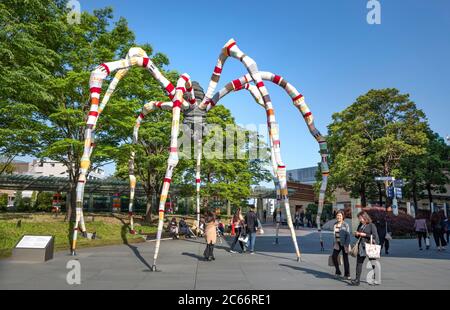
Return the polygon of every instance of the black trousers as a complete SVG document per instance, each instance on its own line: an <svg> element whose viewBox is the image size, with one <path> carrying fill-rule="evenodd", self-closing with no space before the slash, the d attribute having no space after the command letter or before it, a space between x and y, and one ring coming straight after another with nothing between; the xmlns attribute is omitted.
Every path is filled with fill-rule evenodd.
<svg viewBox="0 0 450 310"><path fill-rule="evenodd" d="M214 258L214 252L213 254L214 248L214 244L210 243L208 245L207 243L205 250L203 254L205 259L212 258Z"/></svg>
<svg viewBox="0 0 450 310"><path fill-rule="evenodd" d="M235 237L232 243L230 250L234 250L236 243L239 241L240 246L242 251L244 251L244 246L243 242L238 240L240 236L242 231L242 227L240 227L235 230Z"/></svg>
<svg viewBox="0 0 450 310"><path fill-rule="evenodd" d="M425 232L419 231L415 232L417 233L418 242L419 244L419 248L422 248L422 237L424 241L425 242L427 235L427 233Z"/></svg>
<svg viewBox="0 0 450 310"><path fill-rule="evenodd" d="M356 274L356 279L359 283L361 277L363 264L366 258L366 256L360 256L358 253L357 257ZM375 266L372 262L372 268L375 269ZM375 261L375 259L373 259L369 258L370 261Z"/></svg>
<svg viewBox="0 0 450 310"><path fill-rule="evenodd" d="M439 230L435 229L433 232L433 236L437 247L442 246L446 246L447 243L446 242L444 238L444 235L443 230Z"/></svg>
<svg viewBox="0 0 450 310"><path fill-rule="evenodd" d="M339 250L334 249L333 252L332 257L333 261L336 271L336 275L341 275L341 273L338 260L339 253L342 251L343 258L344 264L344 275L345 277L349 277L350 275L350 269L349 264L348 253L346 253L343 246L339 244Z"/></svg>
<svg viewBox="0 0 450 310"><path fill-rule="evenodd" d="M385 248L385 252L388 252L390 244L388 239L385 238L385 234L384 236L380 235L380 237L379 235L381 248L382 250L384 245Z"/></svg>

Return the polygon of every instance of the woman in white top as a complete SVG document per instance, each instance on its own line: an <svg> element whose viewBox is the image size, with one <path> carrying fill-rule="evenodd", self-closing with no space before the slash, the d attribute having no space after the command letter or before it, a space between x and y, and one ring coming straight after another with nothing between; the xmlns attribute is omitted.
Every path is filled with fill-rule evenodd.
<svg viewBox="0 0 450 310"><path fill-rule="evenodd" d="M344 277L348 280L350 280L350 272L348 256L350 245L350 229L349 225L345 221L344 211L340 210L336 213L336 222L333 228L334 236L334 244L332 257L333 261L336 271L336 277L340 277L342 276L339 265L338 258L339 253L342 251L343 258L344 264Z"/></svg>

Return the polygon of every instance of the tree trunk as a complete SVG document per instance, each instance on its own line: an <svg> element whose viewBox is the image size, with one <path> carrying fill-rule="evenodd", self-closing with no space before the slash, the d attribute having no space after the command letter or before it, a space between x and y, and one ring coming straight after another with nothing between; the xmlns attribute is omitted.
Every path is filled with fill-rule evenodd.
<svg viewBox="0 0 450 310"><path fill-rule="evenodd" d="M431 185L429 184L427 184L426 189L427 187L428 199L429 197L430 207L432 202L433 204L433 199L432 194Z"/></svg>
<svg viewBox="0 0 450 310"><path fill-rule="evenodd" d="M147 193L147 197L146 208L145 222L151 223L152 221L152 217L153 203L152 199L153 200L154 195L150 193Z"/></svg>
<svg viewBox="0 0 450 310"><path fill-rule="evenodd" d="M75 212L72 211L76 208L76 187L71 183L69 187L69 189L67 193L66 200L69 198L69 203L66 202L66 214L64 219L65 223L67 221L71 221L75 220Z"/></svg>
<svg viewBox="0 0 450 310"><path fill-rule="evenodd" d="M418 210L418 206L417 191L417 186L416 182L413 182L413 190L412 188L413 199L415 214L417 215Z"/></svg>
<svg viewBox="0 0 450 310"><path fill-rule="evenodd" d="M383 204L383 198L382 187L381 183L378 183L377 186L378 186L379 196L379 204L381 208Z"/></svg>
<svg viewBox="0 0 450 310"><path fill-rule="evenodd" d="M365 183L361 183L360 192L361 201L362 207L366 207L367 205L367 201L366 192Z"/></svg>

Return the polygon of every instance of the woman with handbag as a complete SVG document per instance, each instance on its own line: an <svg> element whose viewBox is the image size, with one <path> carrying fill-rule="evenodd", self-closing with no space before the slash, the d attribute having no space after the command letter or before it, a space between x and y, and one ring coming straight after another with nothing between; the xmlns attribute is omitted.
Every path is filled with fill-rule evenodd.
<svg viewBox="0 0 450 310"><path fill-rule="evenodd" d="M350 228L348 224L344 220L345 216L343 211L339 210L336 214L336 222L333 229L334 235L334 239L333 252L331 256L332 262L335 268L335 273L336 277L341 277L342 275L339 267L340 263L338 260L340 252L342 251L343 260L344 264L344 277L348 280L350 280L350 272L348 256L350 244Z"/></svg>
<svg viewBox="0 0 450 310"><path fill-rule="evenodd" d="M367 256L366 249L366 243L370 245L374 243L379 245L379 239L376 226L373 224L371 219L367 212L363 211L357 214L360 223L355 233L355 237L359 238L357 245L358 253L357 251L356 278L350 282L352 285L356 286L360 285L360 279L361 277L363 264ZM370 261L374 261L376 258L369 258ZM379 284L375 281L368 284ZM372 267L375 271L375 266L372 262Z"/></svg>
<svg viewBox="0 0 450 310"><path fill-rule="evenodd" d="M244 243L238 238L242 238L245 234L244 225L245 227L244 218L241 213L241 209L239 208L238 208L233 216L232 221L233 226L234 224L235 233L235 237L231 245L230 249L230 253L236 253L236 251L234 251L235 246L238 241L241 248L242 252L246 252L245 251Z"/></svg>

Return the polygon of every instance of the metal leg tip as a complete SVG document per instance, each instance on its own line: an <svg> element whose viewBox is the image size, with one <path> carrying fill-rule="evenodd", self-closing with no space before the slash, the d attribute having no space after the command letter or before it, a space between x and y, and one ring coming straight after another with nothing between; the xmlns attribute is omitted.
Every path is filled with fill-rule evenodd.
<svg viewBox="0 0 450 310"><path fill-rule="evenodd" d="M70 255L72 256L76 256L77 255L75 250L72 250Z"/></svg>
<svg viewBox="0 0 450 310"><path fill-rule="evenodd" d="M156 272L157 271L156 266L157 265L152 265L150 268L151 271Z"/></svg>

